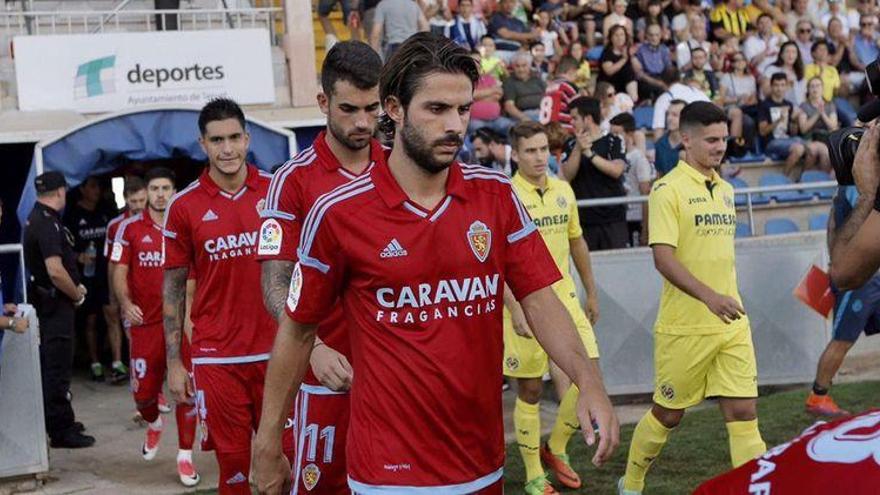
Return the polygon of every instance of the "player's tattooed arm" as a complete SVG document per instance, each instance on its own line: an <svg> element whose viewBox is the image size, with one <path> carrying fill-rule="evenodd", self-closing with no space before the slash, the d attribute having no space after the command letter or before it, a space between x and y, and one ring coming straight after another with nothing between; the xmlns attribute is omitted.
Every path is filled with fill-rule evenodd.
<svg viewBox="0 0 880 495"><path fill-rule="evenodd" d="M269 313L278 321L284 309L291 277L295 265L293 261L280 260L268 260L261 263L261 284L264 304Z"/></svg>
<svg viewBox="0 0 880 495"><path fill-rule="evenodd" d="M184 324L186 293L186 283L188 272L188 267L165 269L163 283L163 311L164 331L166 346L166 359L170 362L181 360L180 351L181 337L183 330Z"/></svg>

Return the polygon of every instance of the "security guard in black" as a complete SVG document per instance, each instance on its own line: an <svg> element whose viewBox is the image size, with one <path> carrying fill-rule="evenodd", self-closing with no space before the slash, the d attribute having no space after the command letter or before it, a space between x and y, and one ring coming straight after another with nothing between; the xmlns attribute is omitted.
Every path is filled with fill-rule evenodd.
<svg viewBox="0 0 880 495"><path fill-rule="evenodd" d="M86 290L80 283L71 233L63 226L60 214L65 205L66 183L63 175L57 172L47 172L37 177L34 182L38 198L24 228L24 251L27 270L30 275L28 286L29 300L34 303L40 323L40 353L45 421L52 448L75 448L92 446L96 440L92 437L82 434L83 426L76 422L71 400L70 385L73 357L75 306L84 302Z"/></svg>

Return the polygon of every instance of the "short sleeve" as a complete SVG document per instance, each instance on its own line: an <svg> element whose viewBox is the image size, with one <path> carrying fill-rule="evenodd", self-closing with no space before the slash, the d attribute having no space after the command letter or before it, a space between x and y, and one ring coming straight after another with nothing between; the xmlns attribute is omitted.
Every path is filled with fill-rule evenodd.
<svg viewBox="0 0 880 495"><path fill-rule="evenodd" d="M194 257L191 226L184 207L178 202L172 201L168 209L163 230L163 251L164 267L168 269L189 266L192 262Z"/></svg>
<svg viewBox="0 0 880 495"><path fill-rule="evenodd" d="M772 122L768 106L765 101L760 104L758 108L758 122L765 122L769 123Z"/></svg>
<svg viewBox="0 0 880 495"><path fill-rule="evenodd" d="M657 182L649 196L648 210L649 216L649 245L662 244L678 247L679 239L679 212L677 196L672 186L662 180Z"/></svg>
<svg viewBox="0 0 880 495"><path fill-rule="evenodd" d="M286 312L291 319L302 324L316 324L326 318L340 294L343 275L345 271L344 255L330 225L330 215L326 213L316 220L310 215L304 225L298 255L299 260L295 266L291 278L286 305Z"/></svg>
<svg viewBox="0 0 880 495"><path fill-rule="evenodd" d="M665 123L666 115L671 100L671 96L668 92L658 95L654 108L652 127L654 129L665 129L666 121Z"/></svg>
<svg viewBox="0 0 880 495"><path fill-rule="evenodd" d="M508 78L503 82L502 87L503 93L502 102L509 101L516 101L516 93L513 80L512 78Z"/></svg>
<svg viewBox="0 0 880 495"><path fill-rule="evenodd" d="M639 153L636 159L636 177L638 182L650 182L655 178L656 172L648 159L641 153Z"/></svg>
<svg viewBox="0 0 880 495"><path fill-rule="evenodd" d="M567 161L574 149L576 144L576 138L570 138L565 144L562 151L561 158L560 162L564 162Z"/></svg>
<svg viewBox="0 0 880 495"><path fill-rule="evenodd" d="M112 245L115 234L113 226L111 226L106 229L105 236L103 251L103 256L108 259L110 258Z"/></svg>
<svg viewBox="0 0 880 495"><path fill-rule="evenodd" d="M581 237L583 234L579 216L579 210L577 205L575 196L572 189L568 186L566 194L569 204L569 208L568 235L569 239L575 239Z"/></svg>
<svg viewBox="0 0 880 495"><path fill-rule="evenodd" d="M117 229L115 237L113 241L113 246L110 257L110 262L114 264L126 265L130 265L131 252L132 251L130 230L125 227L128 227L124 224Z"/></svg>
<svg viewBox="0 0 880 495"><path fill-rule="evenodd" d="M276 260L291 261L297 261L296 251L298 244L302 220L301 195L291 178L282 179L283 174L275 174L270 185L267 200L267 208L260 214L263 219L260 231L257 257L258 261Z"/></svg>
<svg viewBox="0 0 880 495"><path fill-rule="evenodd" d="M506 238L507 250L504 261L505 279L517 300L521 300L533 292L548 286L561 279L561 275L541 236L527 211L513 191L509 189L508 194L509 198L499 198L504 210L506 228L504 233Z"/></svg>
<svg viewBox="0 0 880 495"><path fill-rule="evenodd" d="M621 139L613 135L609 135L609 139L608 146L607 156L609 160L624 160L626 159L624 143Z"/></svg>

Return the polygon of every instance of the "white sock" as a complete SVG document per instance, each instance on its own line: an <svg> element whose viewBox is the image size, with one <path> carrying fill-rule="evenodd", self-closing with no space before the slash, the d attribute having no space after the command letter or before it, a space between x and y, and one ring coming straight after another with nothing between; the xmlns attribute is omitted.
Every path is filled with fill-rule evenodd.
<svg viewBox="0 0 880 495"><path fill-rule="evenodd" d="M114 368L122 367L123 365L124 364L120 361L113 361L112 366Z"/></svg>
<svg viewBox="0 0 880 495"><path fill-rule="evenodd" d="M154 430L161 430L163 426L163 421L161 415L159 415L155 421L150 423L149 422L149 427Z"/></svg>
<svg viewBox="0 0 880 495"><path fill-rule="evenodd" d="M177 456L177 462L184 461L182 460L191 461L192 459L192 450L189 450L179 449Z"/></svg>

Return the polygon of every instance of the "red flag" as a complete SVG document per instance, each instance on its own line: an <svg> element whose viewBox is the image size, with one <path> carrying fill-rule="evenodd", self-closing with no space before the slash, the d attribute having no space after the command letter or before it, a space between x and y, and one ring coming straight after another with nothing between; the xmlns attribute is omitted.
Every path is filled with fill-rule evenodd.
<svg viewBox="0 0 880 495"><path fill-rule="evenodd" d="M818 313L824 318L828 318L835 302L835 297L831 289L831 284L829 275L823 270L815 265L812 265L798 286L794 289L793 294L799 300Z"/></svg>

